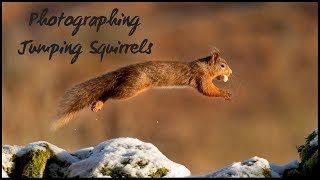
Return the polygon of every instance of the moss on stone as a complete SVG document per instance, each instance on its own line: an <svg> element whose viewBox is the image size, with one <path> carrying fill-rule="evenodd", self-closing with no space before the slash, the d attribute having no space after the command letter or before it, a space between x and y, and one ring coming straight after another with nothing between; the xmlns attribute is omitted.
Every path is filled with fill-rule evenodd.
<svg viewBox="0 0 320 180"><path fill-rule="evenodd" d="M299 169L300 168L294 168L292 169L288 169L284 171L283 177L299 177L303 176L303 175Z"/></svg>
<svg viewBox="0 0 320 180"><path fill-rule="evenodd" d="M53 151L50 149L48 144L43 143L36 146L44 147L44 151L43 149L30 150L20 157L14 155L10 160L14 161L13 162L13 167L10 169L8 169L8 176L12 178L43 178L41 177L48 178L56 178L65 177L65 173L70 165L69 163L59 160Z"/></svg>
<svg viewBox="0 0 320 180"><path fill-rule="evenodd" d="M39 178L43 177L43 176L47 161L50 158L54 155L53 151L49 148L48 144L44 144L45 150L38 149L36 150L31 150L20 157L17 156L14 161L15 165L13 169L10 177L25 178Z"/></svg>
<svg viewBox="0 0 320 180"><path fill-rule="evenodd" d="M317 146L310 146L309 143L304 144L306 145L301 145L298 149L298 150L300 157L302 163L306 162L310 157L311 159L311 157L316 150L318 149Z"/></svg>
<svg viewBox="0 0 320 180"><path fill-rule="evenodd" d="M307 160L306 161L304 164L303 169L304 174L308 176L317 176L315 175L320 176L318 175L317 174L317 169L319 168L318 161L318 150L315 151L317 152L314 152L312 156Z"/></svg>
<svg viewBox="0 0 320 180"><path fill-rule="evenodd" d="M11 163L12 161L12 167L8 167L4 169L9 177L10 177L11 174L13 169L14 169L15 165L15 163L14 163L17 157L14 153L9 160Z"/></svg>
<svg viewBox="0 0 320 180"><path fill-rule="evenodd" d="M107 167L103 167L100 169L100 173L105 176L109 176L113 178L134 178L136 177L132 176L131 175L124 172L122 167L117 167L111 168Z"/></svg>
<svg viewBox="0 0 320 180"><path fill-rule="evenodd" d="M317 135L317 134L314 130L312 133L307 136L306 140L306 144L309 144Z"/></svg>
<svg viewBox="0 0 320 180"><path fill-rule="evenodd" d="M299 154L301 162L300 161L299 166L298 168L290 169L285 171L283 177L297 177L306 176L304 177L313 176L319 176L319 172L316 170L319 168L318 159L318 146L311 146L310 143L317 135L317 133L313 132L311 134L306 137L306 141L305 144L298 147L297 150Z"/></svg>
<svg viewBox="0 0 320 180"><path fill-rule="evenodd" d="M111 176L111 170L107 167L103 167L100 169L100 173L105 176Z"/></svg>
<svg viewBox="0 0 320 180"><path fill-rule="evenodd" d="M131 163L132 159L128 158L126 158L122 160L121 163L122 164L125 166L126 165Z"/></svg>
<svg viewBox="0 0 320 180"><path fill-rule="evenodd" d="M166 168L162 167L163 168L160 168L155 172L150 175L152 178L159 178L164 176L170 171Z"/></svg>
<svg viewBox="0 0 320 180"><path fill-rule="evenodd" d="M65 178L66 176L66 174L65 173L70 165L71 164L60 160L59 160L57 156L55 154L54 156L47 160L46 167L44 171L44 178Z"/></svg>
<svg viewBox="0 0 320 180"><path fill-rule="evenodd" d="M105 176L109 176L113 178L139 178L143 176L133 176L124 172L122 167L116 167L112 168L108 167L103 167L100 169L100 173ZM169 171L167 168L159 168L157 171L151 174L150 173L150 177L155 178L160 178L166 175Z"/></svg>
<svg viewBox="0 0 320 180"><path fill-rule="evenodd" d="M272 178L272 174L270 168L264 167L266 168L262 168L262 172L265 178Z"/></svg>
<svg viewBox="0 0 320 180"><path fill-rule="evenodd" d="M310 145L310 141L311 141L315 138L317 134L314 132L313 131L306 139L306 143L303 145L299 146L298 151L300 156L301 162L299 165L300 167L298 170L305 176L319 176L319 173L317 173L317 168L319 167L318 162L318 146L312 146Z"/></svg>
<svg viewBox="0 0 320 180"><path fill-rule="evenodd" d="M147 164L148 166L149 161L143 162L145 161L141 160L136 163L141 169L145 167Z"/></svg>
<svg viewBox="0 0 320 180"><path fill-rule="evenodd" d="M306 137L306 142L305 144L298 147L297 149L300 156L301 162L303 163L309 159L314 153L318 148L318 146L310 146L310 142L315 138L317 134L314 132L313 132Z"/></svg>
<svg viewBox="0 0 320 180"><path fill-rule="evenodd" d="M110 176L113 178L131 178L133 177L129 174L127 174L123 172L123 168L121 167L116 167L112 169L110 169L111 171Z"/></svg>

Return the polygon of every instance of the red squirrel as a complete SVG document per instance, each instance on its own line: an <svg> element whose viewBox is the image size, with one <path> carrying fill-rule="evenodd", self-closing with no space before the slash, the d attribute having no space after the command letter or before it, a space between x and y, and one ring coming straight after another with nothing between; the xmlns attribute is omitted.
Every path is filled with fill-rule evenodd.
<svg viewBox="0 0 320 180"><path fill-rule="evenodd" d="M221 90L213 84L212 80L214 79L228 81L228 76L232 75L232 70L224 59L220 57L220 52L216 47L209 56L189 62L161 61L150 61L136 64L132 64L77 84L66 91L60 103L57 115L59 119L55 121L52 126L53 130L57 129L68 123L73 117L76 112L90 105L93 112L97 112L101 110L105 102L109 99L126 99L131 98L151 88L173 86L187 86L195 88L199 92L206 96L213 97L221 97L227 100L231 100L231 95L228 91Z"/></svg>

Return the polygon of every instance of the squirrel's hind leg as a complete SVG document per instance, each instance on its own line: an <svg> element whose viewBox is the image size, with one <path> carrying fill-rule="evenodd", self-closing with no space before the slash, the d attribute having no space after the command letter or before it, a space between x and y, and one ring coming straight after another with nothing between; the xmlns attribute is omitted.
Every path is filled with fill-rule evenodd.
<svg viewBox="0 0 320 180"><path fill-rule="evenodd" d="M91 110L94 112L97 112L101 110L103 106L104 102L100 100L97 101L92 104Z"/></svg>
<svg viewBox="0 0 320 180"><path fill-rule="evenodd" d="M101 110L104 104L108 98L105 94L104 96L103 96L96 101L92 104L91 109L93 112L97 112Z"/></svg>

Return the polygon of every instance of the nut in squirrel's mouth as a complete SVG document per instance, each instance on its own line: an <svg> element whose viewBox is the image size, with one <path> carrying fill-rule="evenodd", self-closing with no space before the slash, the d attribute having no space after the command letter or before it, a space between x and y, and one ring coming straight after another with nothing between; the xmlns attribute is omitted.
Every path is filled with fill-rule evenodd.
<svg viewBox="0 0 320 180"><path fill-rule="evenodd" d="M221 76L217 76L215 79L224 81L225 82L229 81L228 80L228 76L226 75L219 75Z"/></svg>

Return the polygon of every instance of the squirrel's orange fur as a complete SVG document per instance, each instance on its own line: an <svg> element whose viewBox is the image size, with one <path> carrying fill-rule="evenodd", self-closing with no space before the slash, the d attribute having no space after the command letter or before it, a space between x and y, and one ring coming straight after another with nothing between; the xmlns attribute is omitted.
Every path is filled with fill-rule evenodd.
<svg viewBox="0 0 320 180"><path fill-rule="evenodd" d="M137 64L133 64L88 80L78 84L67 90L60 103L58 111L58 120L53 123L53 130L59 128L68 123L76 112L90 105L93 112L99 111L108 99L125 99L133 97L146 90L154 87L171 86L189 86L196 89L205 96L214 97L222 97L226 100L230 100L231 96L229 92L217 88L212 82L213 79L223 80L222 79L224 75L228 76L233 72L225 60L220 57L220 53L217 48L210 56L189 62L177 62L169 61L165 62L161 61L151 61Z"/></svg>

